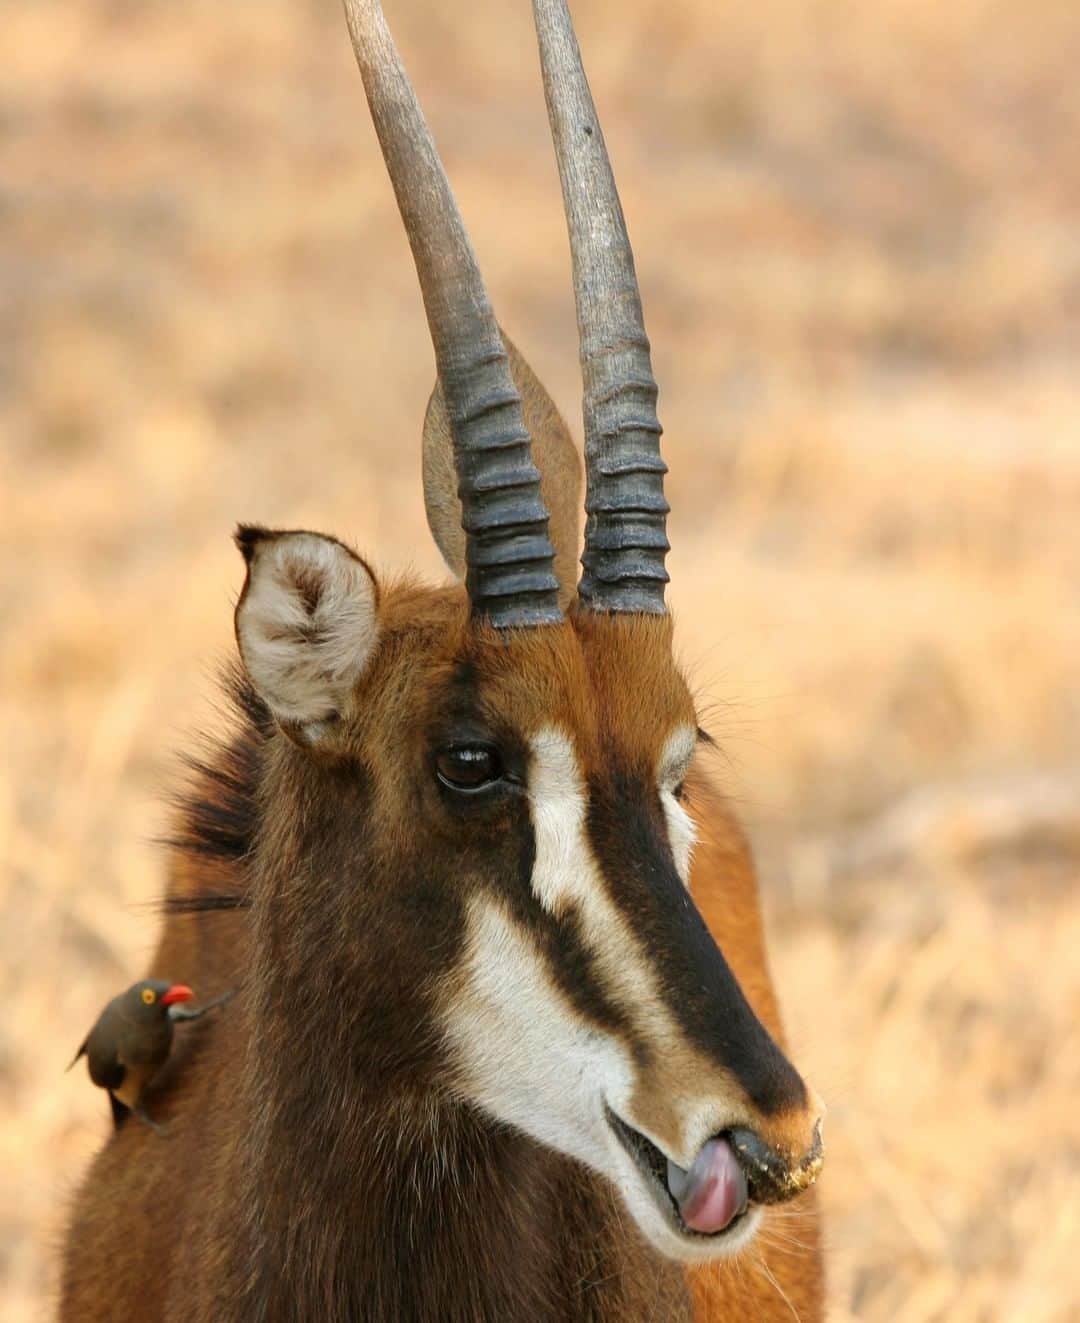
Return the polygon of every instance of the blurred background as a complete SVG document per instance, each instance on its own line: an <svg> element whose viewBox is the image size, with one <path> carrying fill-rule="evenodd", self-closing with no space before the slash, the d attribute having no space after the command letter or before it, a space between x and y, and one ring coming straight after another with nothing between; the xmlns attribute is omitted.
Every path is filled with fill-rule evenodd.
<svg viewBox="0 0 1080 1323"><path fill-rule="evenodd" d="M831 1103L825 1178L833 1320L1060 1320L1080 1318L1080 691L1080 7L1072 0L619 0L575 0L579 32L630 221L662 395L679 645L724 758L720 773L754 835L795 1058ZM104 1098L66 1064L103 1001L138 975L155 942L165 798L193 729L214 727L215 665L232 651L231 605L243 575L229 535L238 518L335 531L384 567L443 575L421 515L418 435L433 368L417 286L334 0L0 1L4 51L0 107L0 917L0 1315L13 1322L46 1316L67 1196L107 1129ZM387 9L457 189L500 316L580 433L576 345L564 228L526 0L387 0Z"/></svg>

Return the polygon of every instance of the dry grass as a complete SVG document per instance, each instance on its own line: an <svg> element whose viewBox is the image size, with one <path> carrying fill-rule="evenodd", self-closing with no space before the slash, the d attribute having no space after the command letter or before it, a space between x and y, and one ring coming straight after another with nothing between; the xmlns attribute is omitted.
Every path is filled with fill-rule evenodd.
<svg viewBox="0 0 1080 1323"><path fill-rule="evenodd" d="M804 1067L832 1102L827 1196L834 1319L1046 1322L1080 1317L1078 861L1080 490L1080 12L1073 0L769 0L747 7L716 0L577 0L580 25L632 222L661 382L672 480L674 598L684 647L728 756L723 772L758 836L773 929L773 959ZM417 435L431 368L413 278L335 7L301 0L39 3L0 4L6 54L0 100L0 705L6 749L0 772L0 1100L0 1313L12 1320L41 1316L64 1195L105 1129L100 1098L63 1066L100 1001L137 972L154 940L159 798L185 731L207 715L209 663L230 650L230 598L241 577L227 534L237 517L324 527L351 537L387 565L439 572L420 514ZM573 418L578 386L564 235L525 5L479 0L467 7L394 0L395 23L443 146L502 316Z"/></svg>

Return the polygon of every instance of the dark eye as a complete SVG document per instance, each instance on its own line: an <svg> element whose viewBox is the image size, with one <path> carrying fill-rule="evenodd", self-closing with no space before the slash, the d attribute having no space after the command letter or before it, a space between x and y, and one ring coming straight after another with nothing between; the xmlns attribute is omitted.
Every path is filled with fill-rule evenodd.
<svg viewBox="0 0 1080 1323"><path fill-rule="evenodd" d="M685 799L686 787L685 780L674 787L672 794L676 801L681 802Z"/></svg>
<svg viewBox="0 0 1080 1323"><path fill-rule="evenodd" d="M435 763L437 776L444 785L456 791L471 792L486 788L503 776L502 762L497 749L488 745L461 745L443 749L437 754Z"/></svg>

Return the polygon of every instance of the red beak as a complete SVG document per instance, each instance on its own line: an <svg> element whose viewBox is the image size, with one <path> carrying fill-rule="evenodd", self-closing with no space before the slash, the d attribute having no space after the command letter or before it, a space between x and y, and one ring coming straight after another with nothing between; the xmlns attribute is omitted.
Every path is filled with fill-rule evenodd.
<svg viewBox="0 0 1080 1323"><path fill-rule="evenodd" d="M194 995L193 991L190 987L180 984L175 984L168 988L160 1000L161 1004L168 1006L177 1003L181 1003L191 1000Z"/></svg>

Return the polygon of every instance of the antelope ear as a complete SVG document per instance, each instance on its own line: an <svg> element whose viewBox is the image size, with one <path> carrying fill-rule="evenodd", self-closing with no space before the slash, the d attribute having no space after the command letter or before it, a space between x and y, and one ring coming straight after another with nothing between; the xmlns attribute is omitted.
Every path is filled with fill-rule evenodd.
<svg viewBox="0 0 1080 1323"><path fill-rule="evenodd" d="M325 744L352 700L353 692L369 661L378 637L378 585L366 564L347 547L333 538L302 531L271 531L260 527L240 526L235 539L247 563L247 578L234 616L238 648L251 680L286 735L307 748Z"/></svg>
<svg viewBox="0 0 1080 1323"><path fill-rule="evenodd" d="M560 587L560 605L565 609L576 591L582 511L581 496L581 463L576 446L550 396L513 343L502 333L514 381L522 398L523 417L532 439L532 458L541 476L541 493L550 515L549 534L555 554L555 571ZM423 484L428 525L449 569L459 581L465 578L465 542L449 421L441 388L437 383L430 398L423 428Z"/></svg>

